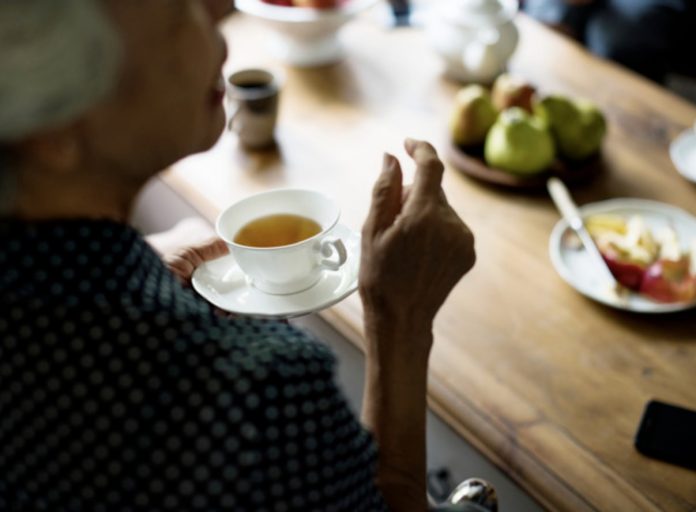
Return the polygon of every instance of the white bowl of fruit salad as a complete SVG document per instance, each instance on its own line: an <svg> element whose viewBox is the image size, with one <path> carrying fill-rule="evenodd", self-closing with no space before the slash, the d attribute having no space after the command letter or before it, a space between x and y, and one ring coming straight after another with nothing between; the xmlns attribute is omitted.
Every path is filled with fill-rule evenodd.
<svg viewBox="0 0 696 512"><path fill-rule="evenodd" d="M566 281L586 296L613 307L645 313L665 313L683 310L696 306L696 218L683 210L663 203L638 199L615 199L586 205L579 208L586 226L621 288L610 293L598 277L595 264L587 255L565 221L559 221L552 232L550 243L550 255L555 268Z"/></svg>
<svg viewBox="0 0 696 512"><path fill-rule="evenodd" d="M376 4L380 0L236 0L236 6L240 11L263 21L270 30L269 43L274 54L280 59L291 65L303 67L312 67L336 62L344 57L344 51L339 39L340 28L362 11Z"/></svg>

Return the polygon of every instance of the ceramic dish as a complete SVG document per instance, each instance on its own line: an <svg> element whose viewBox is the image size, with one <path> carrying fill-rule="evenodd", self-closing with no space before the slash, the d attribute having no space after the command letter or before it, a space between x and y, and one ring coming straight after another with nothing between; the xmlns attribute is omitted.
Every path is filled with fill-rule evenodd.
<svg viewBox="0 0 696 512"><path fill-rule="evenodd" d="M566 242L567 234L571 230L565 220L561 219L554 227L550 238L549 249L551 261L556 270L564 280L582 294L605 305L624 310L645 313L667 313L685 310L696 306L696 301L687 303L662 303L653 301L637 293L617 294L606 288L598 278L594 264L584 250ZM614 214L626 217L640 215L649 227L654 230L666 226L672 227L677 233L682 244L687 244L696 239L696 217L678 208L659 202L637 199L613 199L583 206L579 209L583 217L599 214Z"/></svg>

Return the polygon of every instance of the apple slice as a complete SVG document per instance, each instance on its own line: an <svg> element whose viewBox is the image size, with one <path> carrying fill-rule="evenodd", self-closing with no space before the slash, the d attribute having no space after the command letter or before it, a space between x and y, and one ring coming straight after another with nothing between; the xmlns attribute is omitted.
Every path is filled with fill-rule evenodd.
<svg viewBox="0 0 696 512"><path fill-rule="evenodd" d="M690 302L696 299L696 277L690 273L691 260L689 256L684 256L678 260L661 259L652 264L646 271L639 291L656 301L668 303L679 302Z"/></svg>
<svg viewBox="0 0 696 512"><path fill-rule="evenodd" d="M619 283L626 288L636 291L640 290L648 265L640 262L627 259L626 254L620 251L612 245L608 245L600 248L600 251L611 272Z"/></svg>
<svg viewBox="0 0 696 512"><path fill-rule="evenodd" d="M617 281L625 287L635 291L639 291L646 269L657 259L660 249L641 216L632 216L627 220L623 217L610 214L594 215L586 220L586 224L609 268Z"/></svg>
<svg viewBox="0 0 696 512"><path fill-rule="evenodd" d="M584 221L587 229L593 237L597 237L603 234L610 232L616 233L624 236L628 232L627 222L623 216L612 214L597 214L589 217Z"/></svg>

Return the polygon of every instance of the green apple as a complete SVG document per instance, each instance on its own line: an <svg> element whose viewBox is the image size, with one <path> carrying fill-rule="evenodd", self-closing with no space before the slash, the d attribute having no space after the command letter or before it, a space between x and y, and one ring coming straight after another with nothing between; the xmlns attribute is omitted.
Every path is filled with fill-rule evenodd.
<svg viewBox="0 0 696 512"><path fill-rule="evenodd" d="M561 155L574 160L581 160L589 157L598 152L606 132L606 121L601 111L592 102L585 100L575 100L559 95L552 95L543 99L535 105L535 114L541 118L547 124L550 129Z"/></svg>
<svg viewBox="0 0 696 512"><path fill-rule="evenodd" d="M513 173L525 175L535 174L546 170L551 164L555 157L555 150L552 138L550 133L541 120L529 114L521 108L513 107L502 112L497 121L488 133L485 144L485 158L488 165Z"/></svg>
<svg viewBox="0 0 696 512"><path fill-rule="evenodd" d="M450 132L454 143L460 146L474 146L483 144L489 130L496 120L498 113L493 105L490 94L485 88L479 85L469 85L458 92L455 98L455 104L450 117Z"/></svg>

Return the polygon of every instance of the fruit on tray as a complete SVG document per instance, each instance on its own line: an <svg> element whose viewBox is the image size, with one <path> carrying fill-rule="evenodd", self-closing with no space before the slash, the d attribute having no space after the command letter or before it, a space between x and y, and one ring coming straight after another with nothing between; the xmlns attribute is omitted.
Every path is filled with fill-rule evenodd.
<svg viewBox="0 0 696 512"><path fill-rule="evenodd" d="M501 113L498 119L487 134L484 151L485 159L488 165L516 174L531 175L544 171L550 166L556 156L552 138L549 132L540 120L518 107L512 107Z"/></svg>
<svg viewBox="0 0 696 512"><path fill-rule="evenodd" d="M501 111L513 107L520 107L530 113L533 113L533 103L536 91L535 87L523 79L517 76L505 73L499 76L493 84L492 93L492 98L494 106Z"/></svg>
<svg viewBox="0 0 696 512"><path fill-rule="evenodd" d="M659 302L685 302L696 300L696 243L693 243L690 251L683 250L676 232L670 226L654 231L649 228L641 216L632 216L627 219L618 215L594 215L586 220L587 229L593 237L609 268L619 283L628 288Z"/></svg>
<svg viewBox="0 0 696 512"><path fill-rule="evenodd" d="M470 85L460 90L455 97L455 104L450 116L450 130L453 141L459 146L468 146L481 145L485 141L486 135L496 120L498 113L493 105L490 94L485 88L479 85Z"/></svg>
<svg viewBox="0 0 696 512"><path fill-rule="evenodd" d="M537 102L534 108L535 114L547 123L561 156L574 160L583 160L598 152L606 132L606 121L602 113L595 104L587 100L574 99L560 95L550 95Z"/></svg>
<svg viewBox="0 0 696 512"><path fill-rule="evenodd" d="M596 163L585 161L599 152L607 130L606 119L597 106L590 101L554 94L540 98L534 86L523 78L506 73L497 78L490 92L484 86L475 84L464 87L456 94L449 120L449 131L452 142L471 157L478 160L483 149L483 159L486 165L522 177L537 175L544 171L563 173L570 179L574 173L578 176L597 170Z"/></svg>

